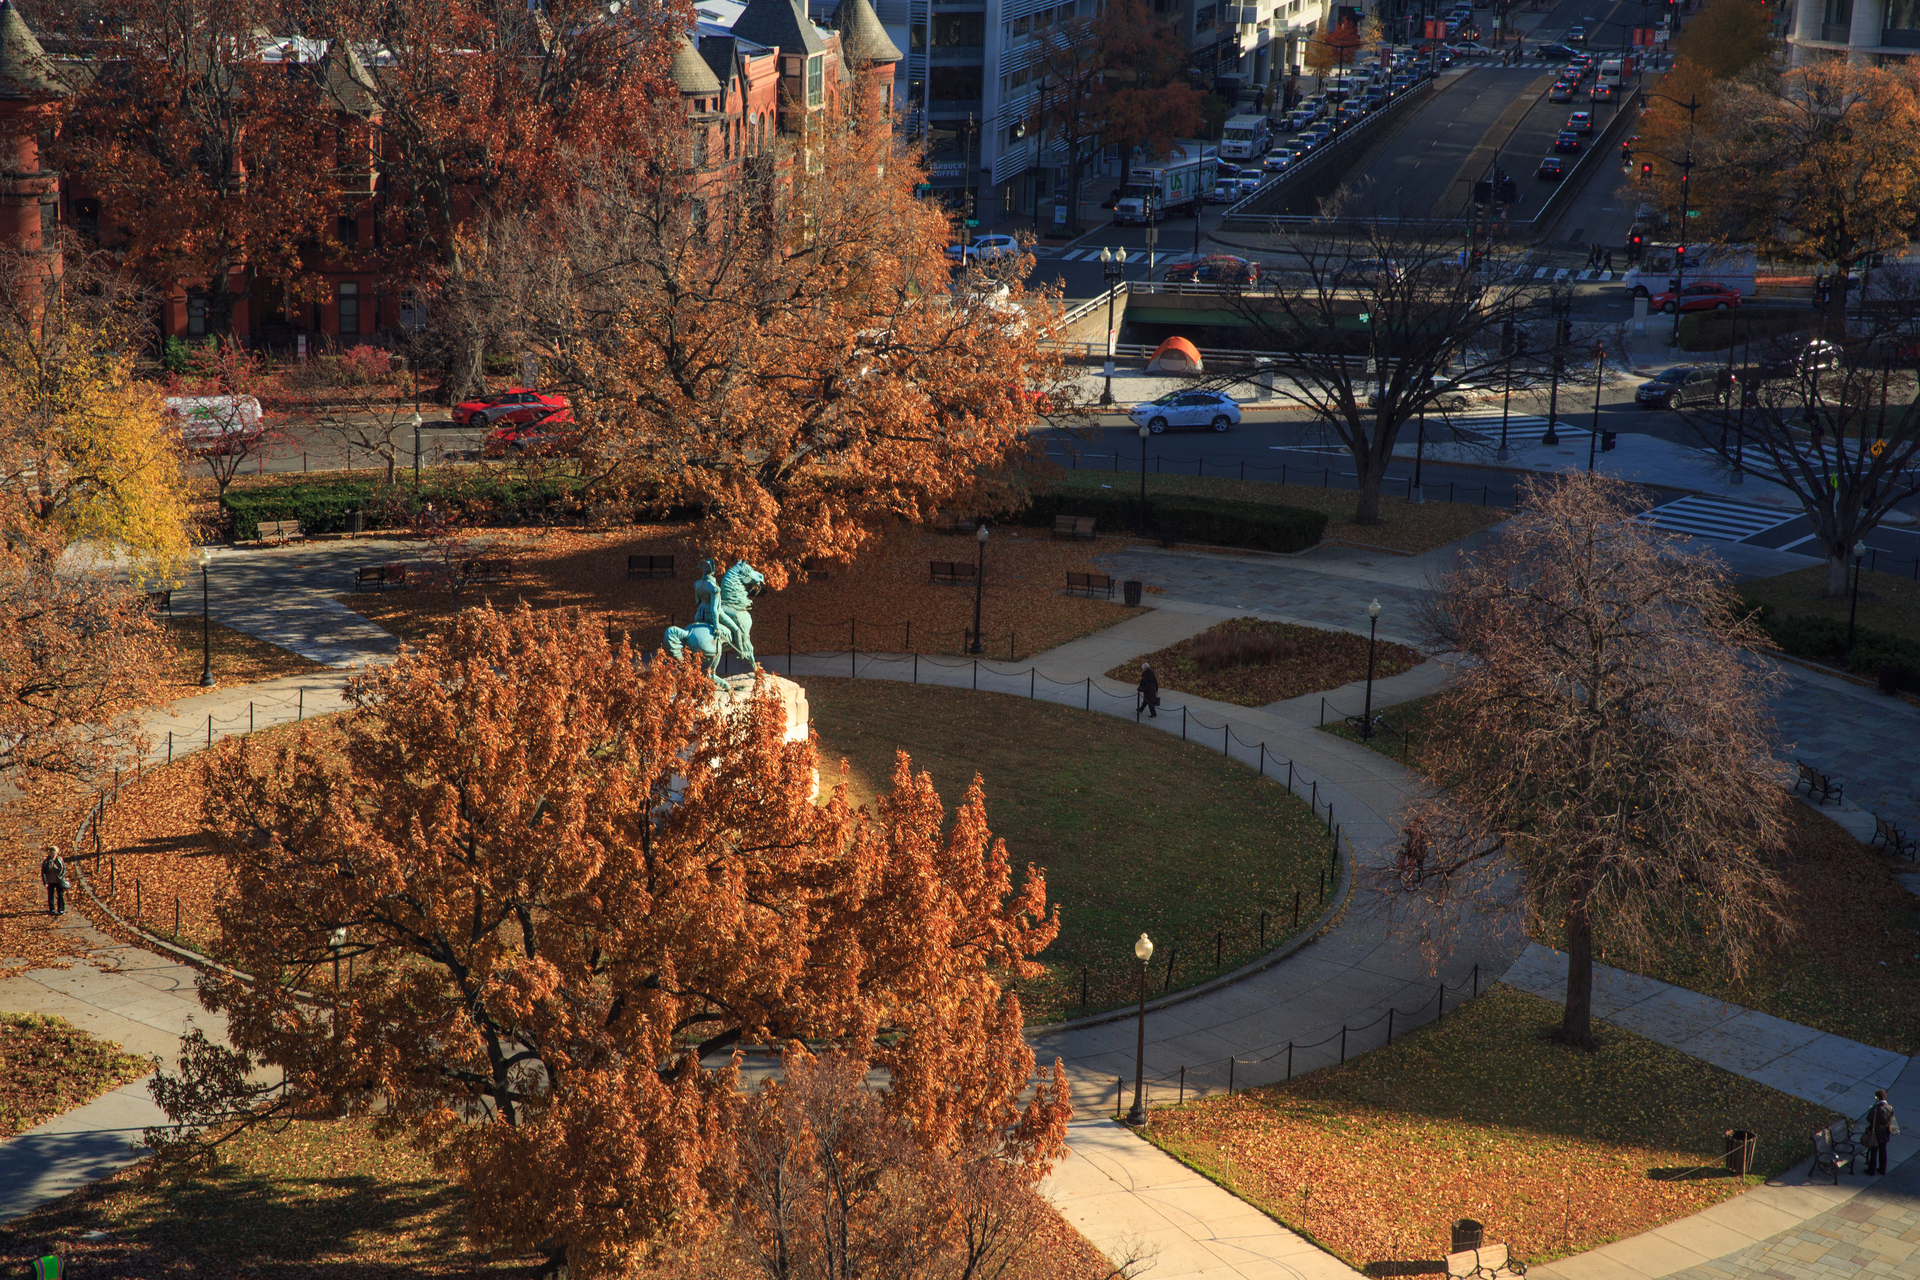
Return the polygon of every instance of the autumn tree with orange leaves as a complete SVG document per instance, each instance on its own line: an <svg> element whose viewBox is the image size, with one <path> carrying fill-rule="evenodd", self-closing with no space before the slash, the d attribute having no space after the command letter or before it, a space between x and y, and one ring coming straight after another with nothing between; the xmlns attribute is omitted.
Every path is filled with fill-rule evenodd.
<svg viewBox="0 0 1920 1280"><path fill-rule="evenodd" d="M1058 296L1024 288L1030 258L1011 257L953 274L947 258L946 212L911 195L919 170L894 152L891 131L824 116L773 154L748 159L738 176L715 182L701 160L684 151L678 166L608 157L589 170L576 205L558 214L488 226L479 311L510 313L513 330L543 358L543 378L571 395L590 479L649 505L701 512L700 538L720 556L749 558L777 587L809 557L849 560L890 525L928 521L939 509L999 510L1018 501L1010 464L1036 455L1031 429L1074 401L1063 357L1046 343L1058 327Z"/></svg>
<svg viewBox="0 0 1920 1280"><path fill-rule="evenodd" d="M812 744L785 742L782 703L762 694L732 718L716 709L710 680L693 664L643 656L584 616L472 610L397 663L355 679L338 749L309 734L273 749L237 739L212 750L207 766L207 827L235 890L219 910L223 952L239 969L280 981L201 980L202 1003L226 1016L231 1051L197 1039L155 1093L186 1131L150 1135L177 1157L206 1151L237 1123L292 1112L372 1115L383 1131L411 1135L467 1192L474 1238L485 1247L544 1248L575 1277L621 1275L655 1244L690 1243L718 1229L737 1186L743 1083L730 1051L805 1043L887 1076L879 1100L922 1150L952 1152L984 1141L1028 1184L1060 1152L1069 1106L1059 1066L1035 1088L1019 1002L998 976L1027 976L1058 929L1033 868L1016 889L1004 843L991 836L978 781L952 815L903 754L875 812L853 811L840 791L816 805ZM263 1094L245 1084L247 1068L273 1067L284 1081ZM335 952L350 961L351 979L332 986Z"/></svg>
<svg viewBox="0 0 1920 1280"><path fill-rule="evenodd" d="M1765 857L1782 844L1782 793L1767 698L1782 677L1752 660L1767 642L1736 603L1726 572L1714 558L1681 547L1633 517L1647 503L1623 482L1577 474L1526 482L1521 512L1488 544L1444 574L1422 620L1434 650L1468 655L1435 710L1447 730L1425 768L1436 788L1411 808L1403 854L1382 879L1390 903L1417 904L1423 925L1443 927L1462 910L1518 910L1531 926L1561 935L1570 960L1560 1040L1590 1050L1595 946L1630 961L1709 935L1736 979L1759 942L1780 936L1782 885Z"/></svg>

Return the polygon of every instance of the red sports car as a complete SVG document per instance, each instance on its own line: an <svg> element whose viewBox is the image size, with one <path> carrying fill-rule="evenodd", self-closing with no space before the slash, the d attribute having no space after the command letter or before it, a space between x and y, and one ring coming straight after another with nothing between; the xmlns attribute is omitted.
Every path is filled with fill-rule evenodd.
<svg viewBox="0 0 1920 1280"><path fill-rule="evenodd" d="M1719 283L1686 284L1677 297L1671 290L1654 296L1650 304L1658 311L1672 313L1678 305L1679 311L1721 310L1738 307L1742 300L1739 291Z"/></svg>
<svg viewBox="0 0 1920 1280"><path fill-rule="evenodd" d="M456 423L468 427L488 427L506 424L531 425L572 424L570 404L564 396L539 392L522 387L511 387L504 391L462 402L456 406L453 416Z"/></svg>

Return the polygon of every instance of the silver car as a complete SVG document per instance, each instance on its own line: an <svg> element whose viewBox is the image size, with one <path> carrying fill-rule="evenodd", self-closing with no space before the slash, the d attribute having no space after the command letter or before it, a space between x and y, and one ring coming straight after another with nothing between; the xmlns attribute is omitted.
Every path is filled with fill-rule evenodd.
<svg viewBox="0 0 1920 1280"><path fill-rule="evenodd" d="M1134 407L1129 414L1130 420L1156 434L1172 429L1207 429L1222 433L1242 421L1240 405L1224 392L1204 390L1186 390L1172 393Z"/></svg>

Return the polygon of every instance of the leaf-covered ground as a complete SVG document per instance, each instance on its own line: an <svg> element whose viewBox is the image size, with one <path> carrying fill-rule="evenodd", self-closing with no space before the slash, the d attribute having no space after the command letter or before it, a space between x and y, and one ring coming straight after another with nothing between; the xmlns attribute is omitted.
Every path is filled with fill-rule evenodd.
<svg viewBox="0 0 1920 1280"><path fill-rule="evenodd" d="M396 1280L406 1278L533 1280L536 1258L495 1258L471 1247L463 1236L463 1196L402 1140L382 1141L361 1121L305 1120L277 1133L260 1132L234 1141L228 1158L209 1173L184 1181L143 1178L139 1169L125 1170L0 1227L0 1275L28 1274L32 1260L50 1251L64 1258L67 1275L93 1280L190 1280L211 1276L271 1276L278 1280ZM1031 1255L1004 1280L1104 1280L1110 1270L1096 1250L1055 1214L1048 1213Z"/></svg>
<svg viewBox="0 0 1920 1280"><path fill-rule="evenodd" d="M865 803L890 777L897 748L909 751L915 769L928 771L949 808L963 797L976 772L983 778L990 827L1007 842L1013 867L1034 863L1046 874L1049 900L1062 909L1062 934L1041 957L1049 976L1021 986L1022 1005L1031 1024L1127 1002L1134 995L1133 941L1143 930L1155 939L1154 987L1177 989L1210 979L1274 947L1292 932L1296 891L1303 926L1318 915L1318 877L1331 852L1327 834L1303 802L1211 748L1105 715L1012 696L890 682L809 678L806 684L825 788L846 780L853 798ZM1086 970L1088 1000L1081 1002L1081 971ZM1263 945L1260 913L1269 915Z"/></svg>
<svg viewBox="0 0 1920 1280"><path fill-rule="evenodd" d="M110 1090L146 1075L153 1067L147 1059L122 1052L120 1046L91 1036L60 1018L33 1014L0 1013L0 1142L85 1103Z"/></svg>
<svg viewBox="0 0 1920 1280"><path fill-rule="evenodd" d="M1730 980L1713 939L1689 933L1658 955L1639 961L1610 946L1603 923L1596 930L1596 957L1603 962L1841 1036L1910 1056L1920 1052L1920 901L1901 884L1895 873L1912 866L1853 839L1847 832L1800 801L1782 795L1789 845L1775 859L1775 870L1791 891L1782 908L1793 930L1763 949L1745 982ZM1391 708L1389 722L1412 733L1409 763L1421 767L1423 746L1445 730L1428 698ZM1403 740L1388 735L1370 745L1399 759ZM1536 939L1550 947L1563 945L1557 930L1542 930ZM1345 725L1328 725L1326 731L1353 739Z"/></svg>
<svg viewBox="0 0 1920 1280"><path fill-rule="evenodd" d="M46 842L56 842L71 859L73 837L87 805L64 789L10 801L0 808L0 980L32 968L65 968L94 954L86 936L45 913L46 895L38 874ZM68 894L69 912L82 911L82 895L76 891Z"/></svg>
<svg viewBox="0 0 1920 1280"><path fill-rule="evenodd" d="M416 640L454 611L488 598L504 608L524 599L535 607L575 606L605 614L610 628L626 629L652 649L669 623L687 624L694 609L693 585L702 553L685 526L634 526L605 534L567 530L545 532L489 531L474 544L514 562L510 579L456 593L428 589L355 593L341 600L404 639ZM785 653L790 641L796 650L960 653L972 624L975 592L972 586L930 583L929 562L976 561L980 550L973 538L905 528L888 536L853 566L828 565L824 573L761 596L754 605L753 644L760 654ZM1112 625L1138 612L1111 601L1064 594L1067 572L1088 570L1092 558L1113 546L1112 540L1058 541L1039 530L995 528L986 549L981 631L991 659L1023 658ZM678 577L659 580L626 578L628 555L674 555Z"/></svg>
<svg viewBox="0 0 1920 1280"><path fill-rule="evenodd" d="M1357 1268L1382 1263L1439 1262L1448 1248L1448 1224L1465 1216L1485 1223L1488 1242L1506 1242L1516 1258L1537 1261L1577 1252L1684 1217L1747 1188L1724 1170L1724 1133L1736 1127L1759 1133L1758 1175L1785 1169L1811 1149L1808 1135L1833 1114L1616 1028L1601 1027L1599 1052L1590 1054L1553 1044L1542 1034L1558 1024L1558 1006L1503 986L1394 1044L1286 1084L1154 1111L1147 1138Z"/></svg>
<svg viewBox="0 0 1920 1280"><path fill-rule="evenodd" d="M1218 476L1159 474L1146 477L1149 496L1157 493L1291 506L1326 512L1330 516L1322 541L1415 554L1441 547L1507 519L1513 512L1499 507L1476 505L1481 490L1461 491L1462 502L1444 502L1445 485L1427 485L1428 502L1413 504L1388 492L1380 497L1380 524L1363 526L1354 522L1356 491L1250 478L1243 480ZM1138 493L1138 473L1123 466L1118 473L1092 470L1069 471L1057 482L1066 487L1110 487ZM1197 440L1190 456L1204 458L1205 449ZM1336 458L1330 465L1337 472L1343 464ZM1170 455L1164 465L1175 466Z"/></svg>
<svg viewBox="0 0 1920 1280"><path fill-rule="evenodd" d="M1368 638L1344 632L1245 617L1225 620L1201 634L1120 665L1105 675L1132 684L1139 680L1143 663L1151 663L1163 691L1181 691L1243 706L1256 707L1318 691L1332 689L1367 676ZM1294 653L1273 664L1202 671L1194 658L1194 645L1207 637L1231 633L1250 633L1278 638L1294 645ZM1375 655L1374 677L1383 678L1404 672L1422 660L1418 652L1407 646L1379 641Z"/></svg>
<svg viewBox="0 0 1920 1280"><path fill-rule="evenodd" d="M168 701L201 692L199 682L209 647L213 677L220 687L230 687L323 670L324 666L252 635L212 622L205 622L205 636L196 594L189 611L185 588L176 593L174 615L162 617L165 637L172 654L168 669L169 685L155 692L156 701Z"/></svg>

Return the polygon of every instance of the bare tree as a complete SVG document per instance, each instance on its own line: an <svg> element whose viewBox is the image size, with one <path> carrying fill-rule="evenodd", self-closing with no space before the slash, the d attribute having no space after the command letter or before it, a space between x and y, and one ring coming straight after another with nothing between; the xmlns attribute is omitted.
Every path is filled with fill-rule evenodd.
<svg viewBox="0 0 1920 1280"><path fill-rule="evenodd" d="M1522 908L1532 924L1563 930L1570 961L1561 1040L1591 1049L1595 937L1613 954L1635 959L1703 931L1738 977L1758 941L1788 928L1776 905L1784 890L1763 857L1782 843L1782 798L1766 698L1781 677L1754 658L1768 645L1753 622L1735 609L1726 570L1633 519L1645 502L1619 481L1578 474L1527 482L1523 509L1490 544L1443 575L1424 621L1432 646L1467 656L1437 712L1449 729L1428 771L1437 788L1410 809L1400 863L1381 877L1389 888L1424 903L1442 923L1470 905Z"/></svg>
<svg viewBox="0 0 1920 1280"><path fill-rule="evenodd" d="M1741 345L1738 312L1728 319L1727 377L1731 389L1720 405L1686 415L1694 439L1739 475L1779 487L1792 494L1810 520L1827 564L1823 595L1835 599L1846 594L1848 561L1853 547L1899 503L1920 493L1920 402L1915 401L1915 377L1920 374L1920 281L1903 268L1889 268L1867 282L1868 303L1854 314L1845 341L1810 345L1803 334Z"/></svg>
<svg viewBox="0 0 1920 1280"><path fill-rule="evenodd" d="M1457 229L1407 221L1372 220L1339 224L1325 233L1276 240L1267 247L1284 261L1257 283L1227 283L1221 305L1255 336L1248 345L1273 351L1286 376L1274 379L1276 393L1314 411L1354 460L1358 490L1356 523L1378 524L1381 485L1403 428L1419 416L1452 403L1462 383L1502 368L1515 351L1504 335L1539 310L1540 288L1521 278L1504 256L1464 247ZM1227 376L1251 380L1250 369Z"/></svg>

